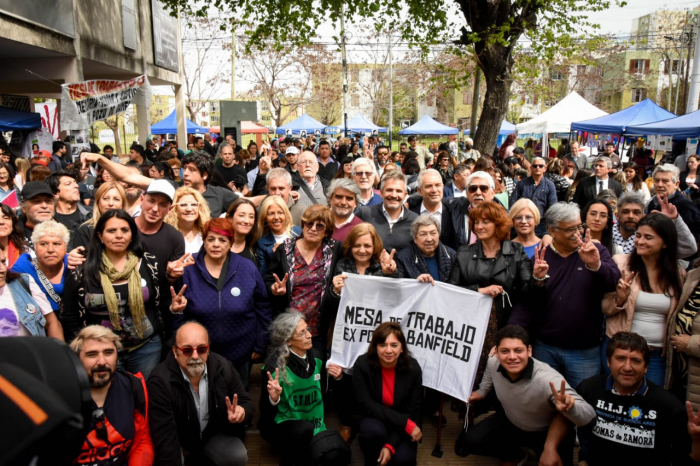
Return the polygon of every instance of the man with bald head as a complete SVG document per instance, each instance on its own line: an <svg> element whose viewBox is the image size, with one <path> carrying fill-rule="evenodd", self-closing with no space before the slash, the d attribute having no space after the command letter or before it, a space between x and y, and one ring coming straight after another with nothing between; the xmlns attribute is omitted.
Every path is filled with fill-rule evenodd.
<svg viewBox="0 0 700 466"><path fill-rule="evenodd" d="M531 163L531 176L525 178L517 184L510 198L510 205L512 205L520 199L525 198L532 200L539 210L541 221L535 228L535 234L541 237L546 233L545 214L549 207L557 203L556 188L553 182L544 176L546 169L546 165L544 159L540 157L534 157Z"/></svg>
<svg viewBox="0 0 700 466"><path fill-rule="evenodd" d="M245 434L245 426L251 423L254 415L254 406L232 364L222 356L209 351L209 336L207 330L199 323L191 321L181 326L176 332L174 344L166 359L153 370L148 380L150 430L155 452L155 465L176 465L189 464L211 464L233 466L245 465L247 461L247 451L243 441Z"/></svg>

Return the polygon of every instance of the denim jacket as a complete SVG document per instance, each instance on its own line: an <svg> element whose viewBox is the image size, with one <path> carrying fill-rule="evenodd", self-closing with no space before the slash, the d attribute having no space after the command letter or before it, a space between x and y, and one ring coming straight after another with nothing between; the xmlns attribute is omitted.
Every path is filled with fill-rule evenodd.
<svg viewBox="0 0 700 466"><path fill-rule="evenodd" d="M46 336L45 328L46 320L39 307L29 291L29 281L32 278L27 274L21 274L19 278L6 283L10 290L19 319L32 336Z"/></svg>

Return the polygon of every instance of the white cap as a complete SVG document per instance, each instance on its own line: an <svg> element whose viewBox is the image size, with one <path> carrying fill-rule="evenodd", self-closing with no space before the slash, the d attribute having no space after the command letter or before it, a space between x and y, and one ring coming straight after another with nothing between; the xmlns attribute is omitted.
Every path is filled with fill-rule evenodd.
<svg viewBox="0 0 700 466"><path fill-rule="evenodd" d="M285 155L290 154L299 154L299 150L294 146L291 146L286 149Z"/></svg>
<svg viewBox="0 0 700 466"><path fill-rule="evenodd" d="M175 189L171 183L164 179L160 179L156 180L152 180L145 193L152 194L161 194L165 195L169 198L172 203L173 199L174 201Z"/></svg>

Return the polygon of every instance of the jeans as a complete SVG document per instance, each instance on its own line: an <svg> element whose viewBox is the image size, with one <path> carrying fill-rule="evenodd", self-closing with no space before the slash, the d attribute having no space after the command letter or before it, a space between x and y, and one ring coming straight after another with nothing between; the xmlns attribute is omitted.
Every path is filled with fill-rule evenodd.
<svg viewBox="0 0 700 466"><path fill-rule="evenodd" d="M135 374L139 372L147 379L151 372L160 361L161 351L161 337L155 334L150 341L141 347L131 352L124 351L119 353L117 368Z"/></svg>
<svg viewBox="0 0 700 466"><path fill-rule="evenodd" d="M654 350L650 352L650 362L648 366L646 376L647 380L652 382L658 386L663 387L665 382L666 368L666 358L661 356L662 350ZM606 349L610 339L609 337L605 336L601 348L601 359L603 366L604 373L610 374L610 369L607 363Z"/></svg>
<svg viewBox="0 0 700 466"><path fill-rule="evenodd" d="M581 381L601 373L600 360L600 347L596 346L586 349L569 349L561 348L538 341L533 348L533 357L542 362L546 363L563 375L565 379L571 387L575 389ZM556 387L559 385L560 381L553 381Z"/></svg>

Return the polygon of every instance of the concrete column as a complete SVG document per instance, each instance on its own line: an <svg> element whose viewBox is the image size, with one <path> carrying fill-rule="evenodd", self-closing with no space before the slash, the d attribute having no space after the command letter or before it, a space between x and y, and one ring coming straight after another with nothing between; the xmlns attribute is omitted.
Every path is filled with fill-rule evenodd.
<svg viewBox="0 0 700 466"><path fill-rule="evenodd" d="M185 88L181 85L175 85L175 103L177 127L177 141L178 147L184 151L187 150L187 138L186 115L187 113L185 99Z"/></svg>
<svg viewBox="0 0 700 466"><path fill-rule="evenodd" d="M138 139L141 144L146 148L146 141L150 134L150 112L148 108L144 106L140 105L136 105L136 116L138 124Z"/></svg>

